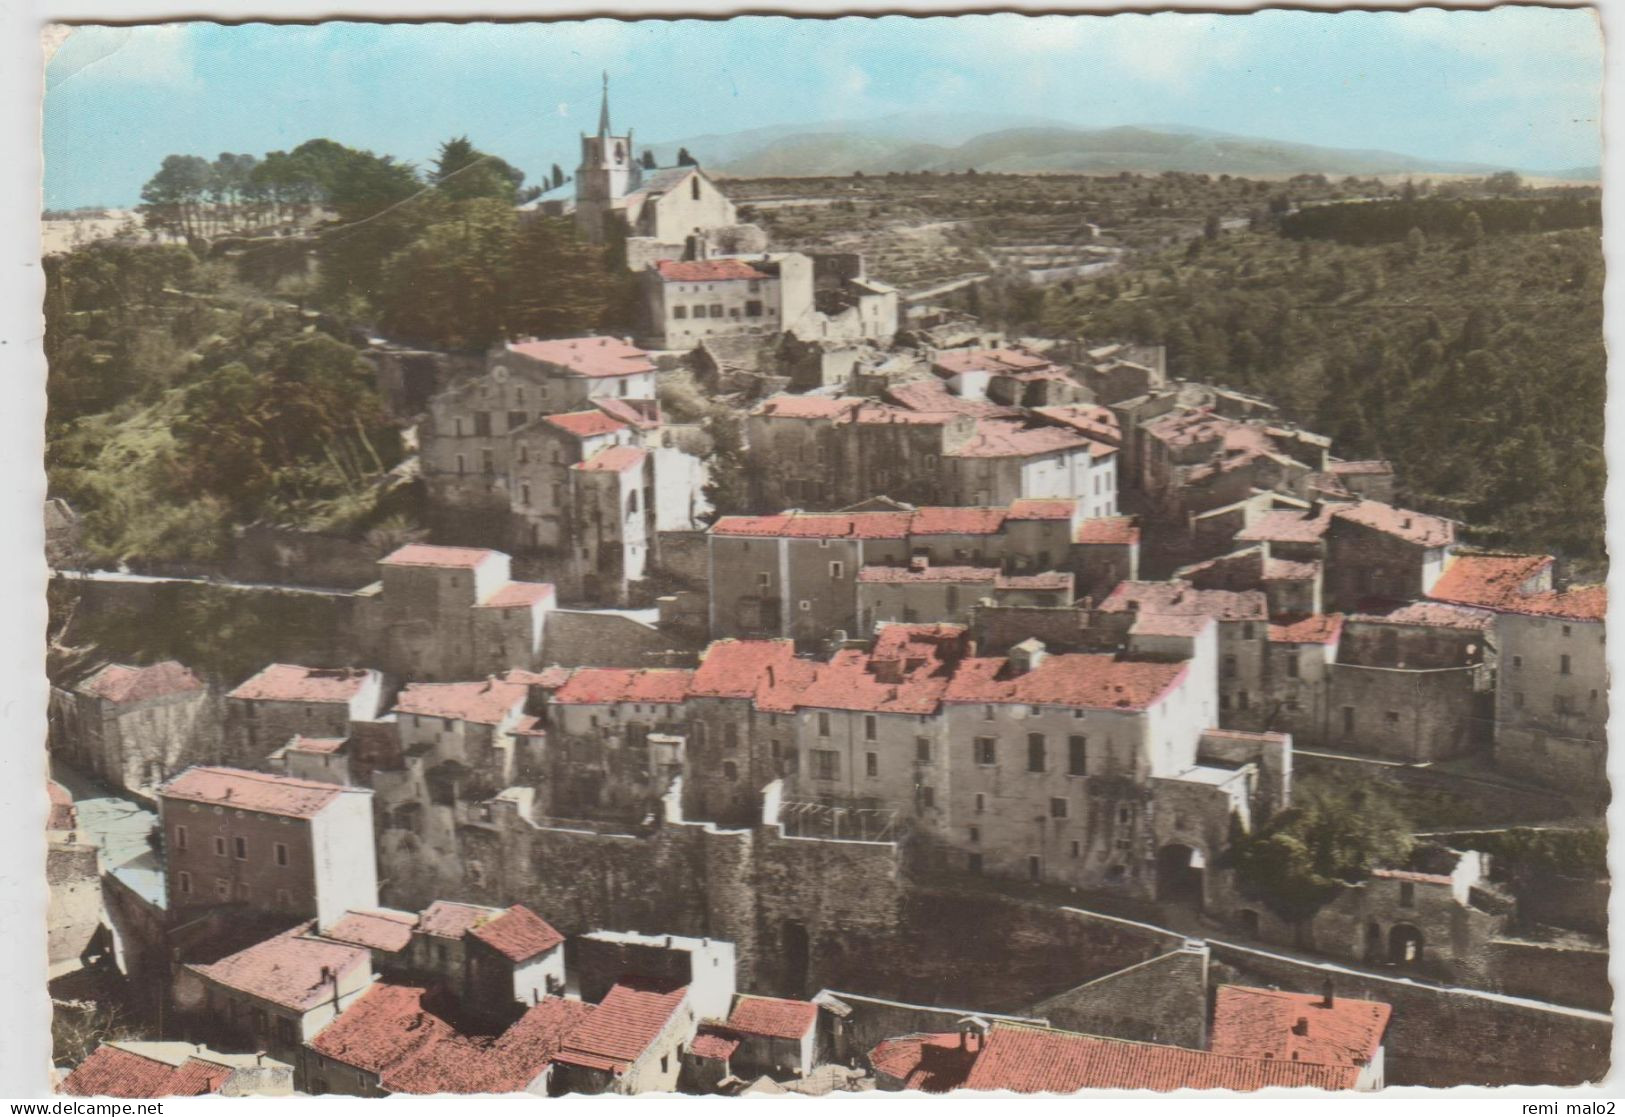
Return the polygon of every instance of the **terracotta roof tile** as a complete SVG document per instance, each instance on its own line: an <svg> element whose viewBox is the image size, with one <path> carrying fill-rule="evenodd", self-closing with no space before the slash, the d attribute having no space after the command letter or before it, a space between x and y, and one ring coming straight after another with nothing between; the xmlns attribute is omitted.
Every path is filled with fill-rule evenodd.
<svg viewBox="0 0 1625 1117"><path fill-rule="evenodd" d="M599 409L543 416L543 421L580 439L608 435L627 428L627 424Z"/></svg>
<svg viewBox="0 0 1625 1117"><path fill-rule="evenodd" d="M1544 590L1555 560L1549 555L1458 554L1452 558L1428 595L1436 600L1489 608L1496 608Z"/></svg>
<svg viewBox="0 0 1625 1117"><path fill-rule="evenodd" d="M491 947L513 962L522 963L557 946L564 941L563 935L533 912L522 905L514 905L492 920L476 924L468 933L481 942Z"/></svg>
<svg viewBox="0 0 1625 1117"><path fill-rule="evenodd" d="M1450 520L1394 507L1375 501L1359 501L1349 504L1336 505L1332 514L1334 520L1354 524L1426 548L1439 548L1451 544L1455 537L1455 526Z"/></svg>
<svg viewBox="0 0 1625 1117"><path fill-rule="evenodd" d="M730 258L715 258L707 260L686 261L662 260L656 264L661 279L667 282L705 282L767 279L772 277L742 260Z"/></svg>
<svg viewBox="0 0 1625 1117"><path fill-rule="evenodd" d="M1066 499L1051 499L1026 498L1013 501L1008 510L1008 517L1013 520L1045 520L1070 521L1077 509L1078 501Z"/></svg>
<svg viewBox="0 0 1625 1117"><path fill-rule="evenodd" d="M688 989L639 979L624 981L613 986L591 1015L587 1016L565 1039L558 1054L558 1061L618 1073L635 1063L659 1036L686 1001Z"/></svg>
<svg viewBox="0 0 1625 1117"><path fill-rule="evenodd" d="M964 1086L973 1090L1008 1090L1024 1093L1070 1093L1085 1089L1136 1089L1168 1091L1184 1088L1251 1091L1274 1086L1308 1086L1326 1089L1350 1089L1358 1081L1359 1069L1261 1058L1243 1058L1190 1049L1084 1035L1001 1022L992 1025Z"/></svg>
<svg viewBox="0 0 1625 1117"><path fill-rule="evenodd" d="M1320 995L1226 985L1217 988L1210 1047L1213 1054L1341 1067L1362 1067L1370 1064L1379 1050L1392 1009L1385 1003L1334 996L1329 1007Z"/></svg>
<svg viewBox="0 0 1625 1117"><path fill-rule="evenodd" d="M977 420L975 431L966 442L946 454L951 457L971 458L1024 457L1087 448L1094 457L1116 452L1116 448L1090 439L1073 430L1056 426L1028 426L1021 422L996 419Z"/></svg>
<svg viewBox="0 0 1625 1117"><path fill-rule="evenodd" d="M908 528L909 535L994 535L1001 531L1008 514L1007 509L974 507L922 507L913 513Z"/></svg>
<svg viewBox="0 0 1625 1117"><path fill-rule="evenodd" d="M349 703L377 675L373 672L362 668L315 668L285 664L272 664L240 685L227 696L234 699L268 701Z"/></svg>
<svg viewBox="0 0 1625 1117"><path fill-rule="evenodd" d="M1449 875L1427 873L1394 869L1373 869L1371 875L1378 878L1393 879L1416 883L1424 883L1438 885L1452 885L1452 879Z"/></svg>
<svg viewBox="0 0 1625 1117"><path fill-rule="evenodd" d="M187 769L158 789L160 798L216 805L228 805L236 809L297 818L312 818L344 794L371 794L370 790L344 787L333 784L268 773L229 768L200 766Z"/></svg>
<svg viewBox="0 0 1625 1117"><path fill-rule="evenodd" d="M408 685L398 697L393 711L398 714L435 717L496 726L521 709L528 697L528 689L525 685L493 679L482 681L447 683L417 683Z"/></svg>
<svg viewBox="0 0 1625 1117"><path fill-rule="evenodd" d="M908 535L911 512L805 513L797 512L770 516L728 516L720 518L710 530L715 535L801 538L903 539Z"/></svg>
<svg viewBox="0 0 1625 1117"><path fill-rule="evenodd" d="M1531 595L1501 609L1505 612L1583 621L1604 621L1607 614L1607 586L1602 584L1569 587L1565 590Z"/></svg>
<svg viewBox="0 0 1625 1117"><path fill-rule="evenodd" d="M1138 544L1140 540L1140 529L1132 516L1114 516L1082 520L1073 536L1074 543L1086 545L1121 545Z"/></svg>
<svg viewBox="0 0 1625 1117"><path fill-rule="evenodd" d="M1002 405L984 400L968 400L953 394L947 385L936 379L923 379L889 387L886 391L887 397L899 405L917 412L929 414L954 414L969 415L981 418L1019 418L1023 411L1018 407Z"/></svg>
<svg viewBox="0 0 1625 1117"><path fill-rule="evenodd" d="M693 671L678 669L628 669L583 667L575 670L568 681L553 694L553 701L563 704L596 705L626 702L674 704L683 702L688 696Z"/></svg>
<svg viewBox="0 0 1625 1117"><path fill-rule="evenodd" d="M607 472L622 473L641 466L648 457L648 451L642 448L633 446L613 446L602 449L584 461L571 466L572 470L588 472Z"/></svg>
<svg viewBox="0 0 1625 1117"><path fill-rule="evenodd" d="M1285 509L1266 512L1236 534L1235 539L1241 542L1274 542L1312 544L1322 540L1329 526L1332 511L1340 505L1326 504L1316 510Z"/></svg>
<svg viewBox="0 0 1625 1117"><path fill-rule="evenodd" d="M444 938L460 939L469 931L503 914L503 909L441 900L434 902L420 914L416 930L422 933Z"/></svg>
<svg viewBox="0 0 1625 1117"><path fill-rule="evenodd" d="M952 668L966 649L966 631L963 626L944 624L915 625L889 624L882 627L870 651L841 650L817 669L813 681L801 692L796 705L804 707L883 713L928 714L937 710L950 683Z"/></svg>
<svg viewBox="0 0 1625 1117"><path fill-rule="evenodd" d="M887 1039L876 1045L869 1054L869 1063L878 1074L900 1081L905 1089L936 1093L943 1093L963 1086L977 1054L976 1049L966 1049L957 1033L918 1033Z"/></svg>
<svg viewBox="0 0 1625 1117"><path fill-rule="evenodd" d="M320 755L328 755L340 752L347 742L348 738L342 737L326 737L322 738L297 735L289 740L286 748L291 751Z"/></svg>
<svg viewBox="0 0 1625 1117"><path fill-rule="evenodd" d="M1217 621L1206 615L1174 615L1150 613L1139 613L1130 629L1130 635L1191 637L1198 636Z"/></svg>
<svg viewBox="0 0 1625 1117"><path fill-rule="evenodd" d="M613 397L599 397L592 401L595 408L626 425L642 430L656 430L662 425L661 409L657 400L635 400Z"/></svg>
<svg viewBox="0 0 1625 1117"><path fill-rule="evenodd" d="M555 594L554 584L512 581L505 584L483 601L479 602L477 608L513 608L530 607L552 598Z"/></svg>
<svg viewBox="0 0 1625 1117"><path fill-rule="evenodd" d="M1051 422L1071 428L1092 438L1113 446L1121 446L1122 434L1118 418L1109 408L1092 404L1070 404L1038 407L1033 409L1033 413Z"/></svg>
<svg viewBox="0 0 1625 1117"><path fill-rule="evenodd" d="M815 396L779 395L770 398L756 407L750 414L766 418L807 419L834 419L847 417L865 402L862 398Z"/></svg>
<svg viewBox="0 0 1625 1117"><path fill-rule="evenodd" d="M1006 657L972 658L961 662L943 699L955 703L1012 703L1112 710L1143 710L1156 702L1185 676L1189 664L1120 660L1109 654L1078 653L1046 655L1036 667L1020 675L1011 674Z"/></svg>
<svg viewBox="0 0 1625 1117"><path fill-rule="evenodd" d="M655 372L655 367L646 352L617 338L607 336L549 340L529 340L507 343L508 351L561 369L569 375L591 378L622 376Z"/></svg>
<svg viewBox="0 0 1625 1117"><path fill-rule="evenodd" d="M1178 615L1207 615L1222 620L1266 620L1267 604L1264 593L1254 590L1241 591L1196 589L1187 582L1174 580L1161 582L1131 581L1121 582L1099 606L1102 612L1139 611Z"/></svg>
<svg viewBox="0 0 1625 1117"><path fill-rule="evenodd" d="M117 703L144 701L156 697L195 692L204 690L204 684L192 671L172 659L144 667L135 667L118 664L108 664L78 684L75 689L82 693Z"/></svg>
<svg viewBox="0 0 1625 1117"><path fill-rule="evenodd" d="M232 1072L226 1067L191 1058L178 1067L164 1061L126 1050L111 1043L103 1043L77 1066L61 1083L59 1092L70 1096L145 1099L178 1096L197 1096L216 1092Z"/></svg>
<svg viewBox="0 0 1625 1117"><path fill-rule="evenodd" d="M793 642L785 639L761 640L746 640L725 639L712 642L702 654L701 660L691 679L690 694L697 697L738 698L752 698L765 683L770 670L781 671L796 659Z"/></svg>
<svg viewBox="0 0 1625 1117"><path fill-rule="evenodd" d="M1343 476L1352 475L1380 475L1393 473L1393 464L1385 460L1360 460L1358 461L1339 461L1329 463L1327 468L1330 473Z"/></svg>
<svg viewBox="0 0 1625 1117"><path fill-rule="evenodd" d="M1311 581L1320 574L1322 564L1314 561L1293 561L1274 558L1264 560L1262 573L1265 580L1274 581Z"/></svg>
<svg viewBox="0 0 1625 1117"><path fill-rule="evenodd" d="M1314 644L1329 644L1337 642L1341 633L1344 619L1341 614L1315 614L1297 618L1273 618L1269 626L1269 641L1277 643Z"/></svg>
<svg viewBox="0 0 1625 1117"><path fill-rule="evenodd" d="M784 1039L799 1040L810 1032L816 1023L818 1010L816 1005L808 1001L757 996L741 995L736 1001L727 1022L730 1028L743 1034Z"/></svg>
<svg viewBox="0 0 1625 1117"><path fill-rule="evenodd" d="M695 1057L722 1061L729 1059L741 1045L741 1038L721 1026L707 1024L700 1027L689 1047L689 1053Z"/></svg>
<svg viewBox="0 0 1625 1117"><path fill-rule="evenodd" d="M478 548L452 547L415 543L403 546L379 561L381 565L460 569L473 569L500 553L493 550Z"/></svg>
<svg viewBox="0 0 1625 1117"><path fill-rule="evenodd" d="M412 932L418 921L417 914L384 910L350 910L323 933L323 937L340 942L393 953L404 950L411 941Z"/></svg>
<svg viewBox="0 0 1625 1117"><path fill-rule="evenodd" d="M334 976L341 980L353 970L371 967L371 954L366 948L319 938L309 933L315 924L307 923L213 963L195 964L186 967L219 985L303 1013L331 996Z"/></svg>
<svg viewBox="0 0 1625 1117"><path fill-rule="evenodd" d="M1045 357L1017 347L975 348L943 350L934 355L933 368L952 376L971 371L984 371L996 374L1025 374L1059 367Z"/></svg>

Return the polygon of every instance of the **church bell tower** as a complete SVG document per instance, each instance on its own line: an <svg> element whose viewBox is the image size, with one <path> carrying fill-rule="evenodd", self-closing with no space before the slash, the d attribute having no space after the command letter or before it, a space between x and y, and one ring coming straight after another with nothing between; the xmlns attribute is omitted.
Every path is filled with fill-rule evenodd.
<svg viewBox="0 0 1625 1117"><path fill-rule="evenodd" d="M604 232L604 220L610 213L623 208L626 194L641 183L641 169L634 154L631 129L623 136L612 135L608 94L608 72L603 75L603 90L599 126L596 135L583 134L581 138L581 162L576 173L576 217L579 228L590 240L600 240Z"/></svg>

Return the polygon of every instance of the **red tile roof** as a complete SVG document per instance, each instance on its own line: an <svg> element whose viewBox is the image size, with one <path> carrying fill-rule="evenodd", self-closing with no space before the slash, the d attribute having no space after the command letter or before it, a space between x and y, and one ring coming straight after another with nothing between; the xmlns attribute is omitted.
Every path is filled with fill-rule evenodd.
<svg viewBox="0 0 1625 1117"><path fill-rule="evenodd" d="M702 654L701 660L691 679L690 694L697 697L748 698L756 696L759 687L764 685L770 672L782 672L796 660L793 642L786 639L762 640L746 640L724 639L712 642Z"/></svg>
<svg viewBox="0 0 1625 1117"><path fill-rule="evenodd" d="M1210 1047L1213 1054L1340 1067L1362 1067L1370 1064L1379 1050L1392 1009L1385 1003L1334 996L1329 1007L1319 995L1226 985L1217 988Z"/></svg>
<svg viewBox="0 0 1625 1117"><path fill-rule="evenodd" d="M419 918L413 913L379 910L350 910L323 933L323 937L336 941L389 952L398 952L405 949L411 940L412 932Z"/></svg>
<svg viewBox="0 0 1625 1117"><path fill-rule="evenodd" d="M905 1089L936 1093L943 1093L963 1086L977 1054L976 1049L966 1049L957 1033L918 1033L884 1040L873 1048L868 1057L870 1065L878 1074L900 1081Z"/></svg>
<svg viewBox="0 0 1625 1117"><path fill-rule="evenodd" d="M972 1090L1009 1090L1022 1093L1070 1093L1085 1089L1137 1089L1167 1091L1185 1088L1248 1091L1277 1086L1307 1086L1333 1090L1353 1088L1359 1077L1359 1068L1219 1055L1211 1052L1077 1034L999 1021L991 1027L964 1086Z"/></svg>
<svg viewBox="0 0 1625 1117"><path fill-rule="evenodd" d="M1311 581L1321 572L1321 563L1312 561L1291 561L1271 557L1263 562L1262 576L1265 580L1276 581Z"/></svg>
<svg viewBox="0 0 1625 1117"><path fill-rule="evenodd" d="M1326 504L1317 509L1289 509L1266 512L1236 534L1235 539L1242 542L1318 543L1322 540L1330 523L1332 511L1342 505Z"/></svg>
<svg viewBox="0 0 1625 1117"><path fill-rule="evenodd" d="M966 631L963 626L946 624L889 624L882 627L869 652L849 649L836 652L827 663L819 666L811 683L803 689L797 701L797 706L880 713L928 714L936 711L949 684L952 666L966 650Z"/></svg>
<svg viewBox="0 0 1625 1117"><path fill-rule="evenodd" d="M47 792L50 805L47 823L47 830L71 830L77 826L77 813L71 793L61 784L53 780L47 780Z"/></svg>
<svg viewBox="0 0 1625 1117"><path fill-rule="evenodd" d="M556 587L550 583L514 582L506 583L483 601L479 602L477 608L512 608L531 607L554 596Z"/></svg>
<svg viewBox="0 0 1625 1117"><path fill-rule="evenodd" d="M1607 586L1602 584L1569 587L1565 590L1530 595L1501 610L1505 612L1583 621L1604 621L1607 613Z"/></svg>
<svg viewBox="0 0 1625 1117"><path fill-rule="evenodd" d="M569 679L574 669L558 666L550 666L537 673L521 669L511 669L502 676L504 681L553 690L564 685Z"/></svg>
<svg viewBox="0 0 1625 1117"><path fill-rule="evenodd" d="M451 547L416 543L403 546L379 561L381 565L460 569L473 569L500 553L493 550L479 548Z"/></svg>
<svg viewBox="0 0 1625 1117"><path fill-rule="evenodd" d="M186 967L221 986L303 1013L332 997L334 980L341 980L356 969L371 969L371 952L365 948L320 938L310 933L315 924L307 923L213 963L195 964Z"/></svg>
<svg viewBox="0 0 1625 1117"><path fill-rule="evenodd" d="M1140 611L1177 615L1207 615L1223 620L1264 620L1267 616L1267 603L1264 593L1254 590L1241 591L1197 589L1187 582L1173 580L1164 582L1122 581L1100 605L1102 612Z"/></svg>
<svg viewBox="0 0 1625 1117"><path fill-rule="evenodd" d="M592 378L622 376L654 372L655 368L646 352L617 338L607 337L585 337L583 338L513 342L507 345L507 351L560 368L570 375Z"/></svg>
<svg viewBox="0 0 1625 1117"><path fill-rule="evenodd" d="M1074 534L1073 541L1078 544L1105 545L1121 545L1138 544L1140 540L1140 530L1132 516L1114 516L1082 520Z"/></svg>
<svg viewBox="0 0 1625 1117"><path fill-rule="evenodd" d="M627 425L643 430L653 430L660 428L662 420L660 407L657 401L649 400L636 401L613 397L599 397L592 401L595 408Z"/></svg>
<svg viewBox="0 0 1625 1117"><path fill-rule="evenodd" d="M426 990L420 987L381 982L372 987L308 1042L309 1046L319 1054L373 1074L378 1074L402 1061L418 1049L453 1038L458 1033L454 1027L425 1008L422 1003Z"/></svg>
<svg viewBox="0 0 1625 1117"><path fill-rule="evenodd" d="M697 1031L694 1039L689 1046L689 1052L695 1057L722 1061L730 1058L741 1044L741 1039L726 1029L715 1025L702 1025Z"/></svg>
<svg viewBox="0 0 1625 1117"><path fill-rule="evenodd" d="M1385 460L1361 460L1359 461L1337 461L1328 464L1328 472L1338 475L1380 475L1393 473L1392 463Z"/></svg>
<svg viewBox="0 0 1625 1117"><path fill-rule="evenodd" d="M344 794L371 794L370 791L281 775L230 768L201 766L187 769L159 788L158 793L164 799L230 806L235 809L299 818L312 818Z"/></svg>
<svg viewBox="0 0 1625 1117"><path fill-rule="evenodd" d="M287 750L321 755L339 753L349 738L339 737L319 738L296 735L288 741Z"/></svg>
<svg viewBox="0 0 1625 1117"><path fill-rule="evenodd" d="M952 376L971 371L984 371L997 374L1026 373L1057 367L1048 359L1021 348L1007 347L1003 348L976 348L941 350L933 357L933 367Z"/></svg>
<svg viewBox="0 0 1625 1117"><path fill-rule="evenodd" d="M881 512L848 513L787 513L771 516L728 516L720 518L711 529L713 534L734 536L809 538L902 539L908 535L911 512Z"/></svg>
<svg viewBox="0 0 1625 1117"><path fill-rule="evenodd" d="M694 671L678 669L628 669L583 667L575 670L567 683L555 692L552 700L562 704L600 705L625 702L674 704L682 702L687 698Z"/></svg>
<svg viewBox="0 0 1625 1117"><path fill-rule="evenodd" d="M372 671L360 668L314 668L285 664L272 664L237 687L228 697L242 700L349 703L375 675Z"/></svg>
<svg viewBox="0 0 1625 1117"><path fill-rule="evenodd" d="M1436 600L1481 607L1496 608L1516 602L1534 592L1542 592L1555 560L1549 555L1459 554L1453 557L1428 595Z"/></svg>
<svg viewBox="0 0 1625 1117"><path fill-rule="evenodd" d="M1098 440L1114 446L1121 445L1122 435L1117 416L1109 408L1092 404L1068 404L1034 408L1033 413L1049 421L1069 427Z"/></svg>
<svg viewBox="0 0 1625 1117"><path fill-rule="evenodd" d="M848 421L859 424L875 426L893 424L917 426L945 426L954 417L948 412L933 412L910 409L883 402L866 400L837 422Z"/></svg>
<svg viewBox="0 0 1625 1117"><path fill-rule="evenodd" d="M628 446L613 446L604 448L586 460L571 466L573 470L592 472L625 472L641 466L648 457L648 451L640 447Z"/></svg>
<svg viewBox="0 0 1625 1117"><path fill-rule="evenodd" d="M1008 518L1014 520L1055 520L1070 521L1077 509L1078 501L1074 499L1052 499L1024 498L1013 501L1008 510Z"/></svg>
<svg viewBox="0 0 1625 1117"><path fill-rule="evenodd" d="M1453 522L1442 518L1397 508L1375 501L1359 501L1354 503L1337 505L1332 513L1335 520L1358 525L1425 548L1440 548L1452 543L1456 535Z"/></svg>
<svg viewBox="0 0 1625 1117"><path fill-rule="evenodd" d="M435 901L421 913L417 927L420 932L438 937L458 939L481 924L496 918L503 913L501 909L449 901Z"/></svg>
<svg viewBox="0 0 1625 1117"><path fill-rule="evenodd" d="M808 1034L816 1024L818 1009L816 1005L807 1001L757 996L741 995L736 1001L727 1023L732 1030L748 1035L794 1040L799 1040Z"/></svg>
<svg viewBox="0 0 1625 1117"><path fill-rule="evenodd" d="M908 530L909 535L990 535L1000 533L1008 514L1006 509L974 507L922 507L913 513Z"/></svg>
<svg viewBox="0 0 1625 1117"><path fill-rule="evenodd" d="M397 1094L499 1094L523 1092L552 1064L563 1039L593 1013L593 1005L552 996L543 998L495 1040L460 1036L424 1046L381 1075L381 1086Z"/></svg>
<svg viewBox="0 0 1625 1117"><path fill-rule="evenodd" d="M547 415L543 417L545 422L578 438L587 438L607 435L625 429L627 424L598 409L585 411Z"/></svg>
<svg viewBox="0 0 1625 1117"><path fill-rule="evenodd" d="M135 667L118 664L108 664L77 685L78 692L116 703L144 701L156 697L201 691L205 684L192 672L180 663L170 660L143 667Z"/></svg>
<svg viewBox="0 0 1625 1117"><path fill-rule="evenodd" d="M522 708L528 697L528 687L522 684L493 679L483 681L433 684L414 683L407 686L398 697L394 710L398 714L436 717L495 726Z"/></svg>
<svg viewBox="0 0 1625 1117"><path fill-rule="evenodd" d="M1175 615L1148 613L1139 613L1130 629L1130 635L1190 637L1198 636L1216 622L1212 617L1204 615Z"/></svg>
<svg viewBox="0 0 1625 1117"><path fill-rule="evenodd" d="M628 980L617 984L607 993L595 1011L579 1024L565 1039L558 1054L559 1061L620 1074L637 1061L665 1029L687 1000L687 987L672 988L668 985L640 980Z"/></svg>
<svg viewBox="0 0 1625 1117"><path fill-rule="evenodd" d="M1474 631L1488 631L1494 624L1494 614L1485 610L1439 602L1416 602L1379 615L1366 614L1351 616L1350 620L1355 622L1462 629Z"/></svg>
<svg viewBox="0 0 1625 1117"><path fill-rule="evenodd" d="M703 282L768 279L772 277L742 260L729 258L690 261L660 260L656 265L661 279L667 282Z"/></svg>
<svg viewBox="0 0 1625 1117"><path fill-rule="evenodd" d="M1111 710L1143 710L1158 701L1186 675L1187 663L1138 662L1118 659L1108 654L1079 653L1046 655L1034 669L1018 675L1009 673L1009 661L1002 657L973 658L962 661L944 695L944 701L956 703L1011 703Z"/></svg>
<svg viewBox="0 0 1625 1117"><path fill-rule="evenodd" d="M1020 422L996 419L977 420L975 431L966 442L946 454L951 457L971 458L1024 457L1087 448L1093 458L1116 452L1116 448L1087 438L1073 430L1055 426L1027 426Z"/></svg>
<svg viewBox="0 0 1625 1117"><path fill-rule="evenodd" d="M936 379L924 379L889 387L885 394L897 404L916 412L932 414L962 414L985 418L1018 418L1023 413L1019 407L1001 405L985 400L968 400L953 394L947 385Z"/></svg>
<svg viewBox="0 0 1625 1117"><path fill-rule="evenodd" d="M1340 637L1344 619L1341 614L1315 614L1297 618L1274 618L1269 625L1269 641L1277 643L1314 644L1329 644L1337 642Z"/></svg>
<svg viewBox="0 0 1625 1117"><path fill-rule="evenodd" d="M127 1050L112 1043L103 1043L72 1071L59 1086L59 1092L70 1096L145 1099L179 1096L199 1096L217 1092L233 1072L230 1068L198 1058L188 1059L179 1066Z"/></svg>
<svg viewBox="0 0 1625 1117"><path fill-rule="evenodd" d="M467 933L515 963L523 963L557 946L564 941L564 936L533 912L522 905L514 905L492 920L478 924Z"/></svg>

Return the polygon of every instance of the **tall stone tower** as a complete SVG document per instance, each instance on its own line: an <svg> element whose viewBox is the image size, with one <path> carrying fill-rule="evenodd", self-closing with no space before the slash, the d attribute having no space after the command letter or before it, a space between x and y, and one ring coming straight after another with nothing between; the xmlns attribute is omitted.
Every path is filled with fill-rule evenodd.
<svg viewBox="0 0 1625 1117"><path fill-rule="evenodd" d="M583 134L581 138L581 162L576 172L576 222L584 236L595 242L603 239L606 216L624 208L626 194L641 185L641 169L633 151L631 129L623 136L612 135L608 97L608 72L603 76L603 90L599 127L596 135Z"/></svg>

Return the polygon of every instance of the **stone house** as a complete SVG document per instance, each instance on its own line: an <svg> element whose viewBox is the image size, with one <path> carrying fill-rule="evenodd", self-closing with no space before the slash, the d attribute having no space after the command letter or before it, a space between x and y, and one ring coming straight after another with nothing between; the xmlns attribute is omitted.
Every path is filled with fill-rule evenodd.
<svg viewBox="0 0 1625 1117"><path fill-rule="evenodd" d="M384 700L382 674L368 668L316 668L290 664L270 664L226 695L226 738L229 755L247 764L257 764L295 738L338 739L348 737L352 722L374 720L381 712Z"/></svg>
<svg viewBox="0 0 1625 1117"><path fill-rule="evenodd" d="M899 622L914 623L928 617L959 624L969 624L972 607L984 601L999 606L1065 607L1073 603L1073 574L1054 571L1029 575L1005 575L995 567L954 566L933 567L923 555L906 567L866 566L857 573L857 614L876 623Z"/></svg>
<svg viewBox="0 0 1625 1117"><path fill-rule="evenodd" d="M687 987L639 977L618 982L563 1042L556 1056L550 1094L633 1094L645 1092L675 1092L681 1070L681 1052L694 1037L697 1022Z"/></svg>
<svg viewBox="0 0 1625 1117"><path fill-rule="evenodd" d="M432 802L450 806L455 800L486 797L512 784L520 764L514 734L524 717L530 690L525 684L489 677L481 681L409 684L400 694L393 709L408 770L422 772Z"/></svg>
<svg viewBox="0 0 1625 1117"><path fill-rule="evenodd" d="M72 685L51 688L49 742L52 752L78 771L94 776L113 787L150 799L154 787L190 764L207 758L204 754L215 747L215 735L219 730L219 710L204 683L190 670L174 660L141 667L108 663Z"/></svg>
<svg viewBox="0 0 1625 1117"><path fill-rule="evenodd" d="M688 698L693 671L673 669L632 670L604 668L579 668L549 697L547 751L538 782L541 812L555 818L615 818L637 822L661 810L660 801L686 767L684 704Z"/></svg>
<svg viewBox="0 0 1625 1117"><path fill-rule="evenodd" d="M231 905L290 918L314 918L318 927L335 922L347 909L376 907L378 890L374 851L371 790L228 768L194 766L158 789L159 814L166 856L167 910L172 913Z"/></svg>
<svg viewBox="0 0 1625 1117"><path fill-rule="evenodd" d="M942 462L953 502L979 506L1007 504L1022 498L1095 500L1090 511L1109 517L1118 513L1118 447L1091 438L1069 427L1046 424L1033 425L1021 420L978 419L969 438L944 451Z"/></svg>
<svg viewBox="0 0 1625 1117"><path fill-rule="evenodd" d="M1365 500L1334 507L1325 536L1326 557L1325 586L1326 607L1338 611L1361 611L1374 601L1405 602L1426 597L1443 572L1455 541L1455 526L1452 521Z"/></svg>
<svg viewBox="0 0 1625 1117"><path fill-rule="evenodd" d="M50 807L47 823L47 854L46 858L48 975L52 978L79 969L85 954L92 946L103 923L100 847L78 832L77 812L68 789L54 781L47 781Z"/></svg>
<svg viewBox="0 0 1625 1117"><path fill-rule="evenodd" d="M286 1097L294 1091L294 1067L259 1054L222 1053L200 1044L171 1041L120 1040L102 1043L61 1082L57 1092L70 1096L160 1099L212 1095L227 1097L255 1096Z"/></svg>
<svg viewBox="0 0 1625 1117"><path fill-rule="evenodd" d="M776 1079L804 1077L816 1066L815 1049L819 1007L809 1001L740 994L736 997L732 1012L714 1034L725 1035L734 1041L728 1055L729 1069L733 1075L746 1079L767 1075Z"/></svg>
<svg viewBox="0 0 1625 1117"><path fill-rule="evenodd" d="M1021 346L1011 346L997 349L977 348L939 350L932 357L932 371L949 385L955 395L972 400L986 400L1010 406L1041 407L1093 402L1093 394L1075 379L1070 368Z"/></svg>

